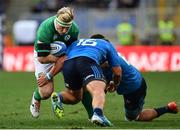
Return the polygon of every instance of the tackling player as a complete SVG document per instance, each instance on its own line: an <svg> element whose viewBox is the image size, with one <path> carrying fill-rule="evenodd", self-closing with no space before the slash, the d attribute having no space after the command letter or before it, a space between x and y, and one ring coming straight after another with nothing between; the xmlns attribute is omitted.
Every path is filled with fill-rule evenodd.
<svg viewBox="0 0 180 130"><path fill-rule="evenodd" d="M113 79L115 85L119 85L119 81L121 78L121 70L117 61L118 61L118 56L116 51L112 44L101 39L80 39L69 46L67 50L67 55L68 59L64 62L63 70L63 74L65 82L66 90L61 92L59 95L57 93L53 93L52 96L52 101L53 109L54 109L58 108L54 105L62 103L60 102L62 102L66 104L74 104L79 102L82 98L83 90L83 86L91 93L92 97L93 115L90 121L98 125L105 126L110 126L112 125L110 121L104 116L103 111L105 100L105 94L104 89L105 91L106 83L100 65L102 63L106 60L108 60L114 74Z"/></svg>
<svg viewBox="0 0 180 130"><path fill-rule="evenodd" d="M147 85L145 80L141 74L135 67L128 63L124 57L119 53L118 63L122 70L122 76L120 80L120 84L117 86L118 85L114 85L114 83L112 80L113 74L111 68L108 64L106 61L106 63L102 65L103 72L109 85L106 89L107 91L112 92L116 91L119 95L123 95L124 100L125 116L128 121L133 121L131 120L140 121L150 121L166 113L178 113L178 107L176 103L177 102L171 102L166 106L158 108L155 108L143 109L145 96L146 96ZM96 38L105 39L105 37L101 35L95 35L91 38Z"/></svg>

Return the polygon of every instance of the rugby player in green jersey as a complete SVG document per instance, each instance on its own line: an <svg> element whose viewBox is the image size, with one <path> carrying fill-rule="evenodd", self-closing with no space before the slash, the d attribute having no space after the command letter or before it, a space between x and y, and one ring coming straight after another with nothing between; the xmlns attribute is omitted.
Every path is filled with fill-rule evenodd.
<svg viewBox="0 0 180 130"><path fill-rule="evenodd" d="M33 93L32 99L30 107L30 111L33 117L35 118L39 117L40 108L40 104L41 100L45 100L49 98L54 90L53 81L53 76L55 76L60 70L63 64L63 62L66 56L64 55L60 57L57 57L51 54L50 53L51 47L50 49L50 44L56 41L60 41L64 42L67 46L71 44L73 42L78 39L79 32L79 28L73 20L73 11L71 8L67 7L62 7L64 8L59 9L56 15L46 19L46 20L42 22L37 31L37 33L34 46L34 53L35 73L37 84L39 78L45 79L47 80L43 80L47 83L42 83L42 85L38 84L36 88Z"/></svg>

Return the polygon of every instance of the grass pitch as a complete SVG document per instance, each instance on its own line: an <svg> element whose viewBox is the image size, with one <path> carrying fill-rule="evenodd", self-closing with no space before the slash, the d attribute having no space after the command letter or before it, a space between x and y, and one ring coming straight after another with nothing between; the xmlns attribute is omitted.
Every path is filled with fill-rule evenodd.
<svg viewBox="0 0 180 130"><path fill-rule="evenodd" d="M32 93L36 85L34 75L34 73L18 73L2 72L1 70L0 75L0 129L57 129L61 128L63 129L67 128L72 129L74 128L91 129L97 128L98 129L103 127L98 127L92 124L88 121L86 112L81 103L74 105L64 105L65 113L65 117L62 119L57 119L53 114L51 108L51 104L50 99L43 101L42 100L40 117L37 119L33 119L29 111L29 107L31 99ZM167 114L160 117L150 122L126 122L124 119L123 98L115 93L108 93L106 97L106 102L104 112L107 117L111 120L114 125L113 129L147 129L151 128L160 129L164 128L167 129L173 129L180 128L180 114ZM176 100L180 105L180 72L168 73L161 73L156 72L152 73L143 73L148 85L148 90L145 102L145 108L152 108L166 105L169 101ZM57 75L55 79L55 90L58 91L65 89L61 75Z"/></svg>

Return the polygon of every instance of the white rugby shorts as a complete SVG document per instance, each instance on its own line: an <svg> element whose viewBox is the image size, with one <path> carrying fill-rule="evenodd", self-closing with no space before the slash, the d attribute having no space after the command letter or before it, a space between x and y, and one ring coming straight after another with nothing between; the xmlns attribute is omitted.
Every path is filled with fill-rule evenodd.
<svg viewBox="0 0 180 130"><path fill-rule="evenodd" d="M39 75L43 73L46 74L48 71L49 73L49 71L53 65L53 63L43 64L39 62L37 57L37 53L38 52L34 51L34 61L35 71L35 75L36 79L38 79Z"/></svg>

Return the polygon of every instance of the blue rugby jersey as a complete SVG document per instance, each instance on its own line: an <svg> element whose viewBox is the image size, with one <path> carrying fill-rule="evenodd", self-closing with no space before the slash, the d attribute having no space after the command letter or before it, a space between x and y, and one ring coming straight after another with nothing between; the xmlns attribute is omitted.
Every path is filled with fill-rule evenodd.
<svg viewBox="0 0 180 130"><path fill-rule="evenodd" d="M142 76L140 72L133 66L127 62L125 58L118 53L119 54L118 63L121 67L122 71L122 79L119 86L118 85L117 92L119 94L127 94L132 92L138 89L141 85L142 80ZM104 76L105 76L108 81L111 81L112 79L113 74L110 66L109 68L107 68L103 69Z"/></svg>
<svg viewBox="0 0 180 130"><path fill-rule="evenodd" d="M96 63L100 65L100 64L104 63L104 61L108 60L109 65L112 67L119 66L119 63L117 62L119 58L117 52L111 43L108 42L104 40L100 39L81 39L79 40L74 42L68 47L67 52L68 59L71 59L76 57L83 56L93 59Z"/></svg>

